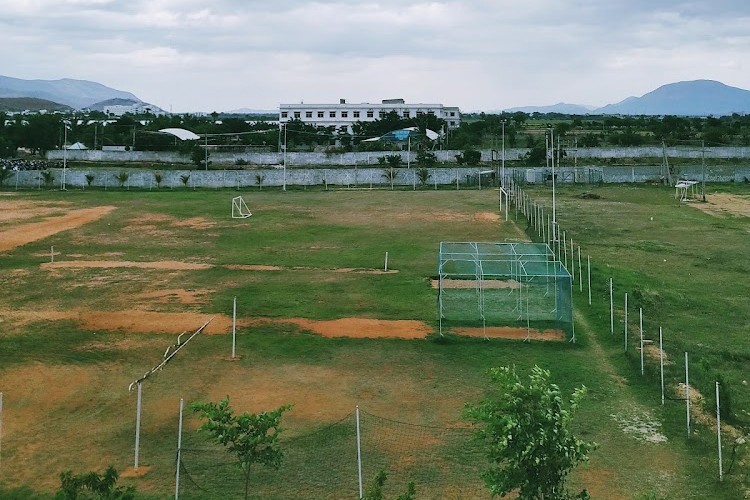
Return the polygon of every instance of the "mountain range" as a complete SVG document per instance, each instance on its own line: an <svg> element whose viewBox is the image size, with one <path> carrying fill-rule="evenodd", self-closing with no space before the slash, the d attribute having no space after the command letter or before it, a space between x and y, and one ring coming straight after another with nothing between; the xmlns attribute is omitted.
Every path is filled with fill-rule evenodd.
<svg viewBox="0 0 750 500"><path fill-rule="evenodd" d="M535 106L512 108L503 110L509 112L521 111L528 113L538 112L545 113L612 115L657 115L700 116L722 116L737 113L743 114L750 113L750 91L726 85L720 82L711 80L695 80L666 84L640 97L631 96L619 102L600 107L561 103L548 106Z"/></svg>
<svg viewBox="0 0 750 500"><path fill-rule="evenodd" d="M508 108L502 111L508 112L577 114L645 115L716 116L750 113L750 91L726 85L720 82L711 80L695 80L667 84L639 97L631 96L619 102L600 107L588 106L580 104L560 103L547 106L532 106ZM71 79L49 80L25 80L0 75L0 106L6 98L14 98L13 106L18 106L18 98L26 98L28 103L37 103L39 99L51 101L44 109L52 110L54 103L76 109L102 109L105 104L124 103L143 103L134 94L114 89L95 82ZM241 108L226 113L245 114L275 114L277 110L261 110Z"/></svg>

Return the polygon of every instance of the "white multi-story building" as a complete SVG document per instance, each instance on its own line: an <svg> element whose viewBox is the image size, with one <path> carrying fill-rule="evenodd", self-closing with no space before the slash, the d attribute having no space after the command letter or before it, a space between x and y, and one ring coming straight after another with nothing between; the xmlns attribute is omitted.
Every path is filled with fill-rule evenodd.
<svg viewBox="0 0 750 500"><path fill-rule="evenodd" d="M279 124L295 119L316 126L333 126L338 129L345 125L351 134L351 125L357 122L369 122L381 119L390 112L395 112L402 118L413 118L423 115L433 115L444 120L450 130L460 127L461 115L459 107L448 107L441 104L413 104L407 103L402 99L387 99L378 104L364 103L356 104L348 103L342 98L338 104L281 104L279 108Z"/></svg>

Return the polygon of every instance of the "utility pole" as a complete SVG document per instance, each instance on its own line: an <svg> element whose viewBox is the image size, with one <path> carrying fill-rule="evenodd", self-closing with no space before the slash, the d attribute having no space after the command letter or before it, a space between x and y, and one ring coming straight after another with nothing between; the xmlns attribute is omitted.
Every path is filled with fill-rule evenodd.
<svg viewBox="0 0 750 500"><path fill-rule="evenodd" d="M706 203L705 188L705 141L702 141L701 157L702 159L702 201Z"/></svg>
<svg viewBox="0 0 750 500"><path fill-rule="evenodd" d="M505 131L504 133L506 119L501 120L502 126L502 147L501 166L502 170L500 187L504 187L505 167Z"/></svg>

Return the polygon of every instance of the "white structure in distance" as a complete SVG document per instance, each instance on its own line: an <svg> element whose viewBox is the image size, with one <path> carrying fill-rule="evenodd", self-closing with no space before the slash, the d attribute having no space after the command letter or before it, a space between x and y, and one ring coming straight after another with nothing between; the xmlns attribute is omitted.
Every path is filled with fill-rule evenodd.
<svg viewBox="0 0 750 500"><path fill-rule="evenodd" d="M279 111L279 124L282 125L287 122L296 119L310 125L327 127L333 126L338 129L343 126L347 127L348 133L352 132L351 126L357 122L371 122L382 118L390 112L395 112L402 118L408 119L423 115L433 115L446 121L449 130L459 128L461 121L461 113L458 107L448 107L441 104L417 104L405 103L404 99L385 99L380 104L362 103L358 104L347 103L345 99L340 99L339 104L280 104Z"/></svg>
<svg viewBox="0 0 750 500"><path fill-rule="evenodd" d="M241 219L250 217L252 214L249 209L241 195L232 199L232 219Z"/></svg>

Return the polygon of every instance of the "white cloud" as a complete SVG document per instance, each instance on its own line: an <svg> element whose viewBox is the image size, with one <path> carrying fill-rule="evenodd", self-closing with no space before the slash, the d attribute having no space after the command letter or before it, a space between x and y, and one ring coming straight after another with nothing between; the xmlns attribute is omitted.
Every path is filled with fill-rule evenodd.
<svg viewBox="0 0 750 500"><path fill-rule="evenodd" d="M600 105L653 90L658 85L684 79L707 78L750 89L750 73L745 62L750 45L746 27L750 21L750 5L744 0L716 0L710 3L687 0L601 0L531 0L521 3L508 0L375 0L357 1L335 0L270 2L266 0L132 0L124 3L107 0L0 0L4 12L0 20L2 73L13 77L54 79L68 77L92 80L135 93L141 98L178 111L226 109L242 107L273 108L284 101L332 101L343 96L354 102L401 96L410 101L454 103L469 111L564 101Z"/></svg>

